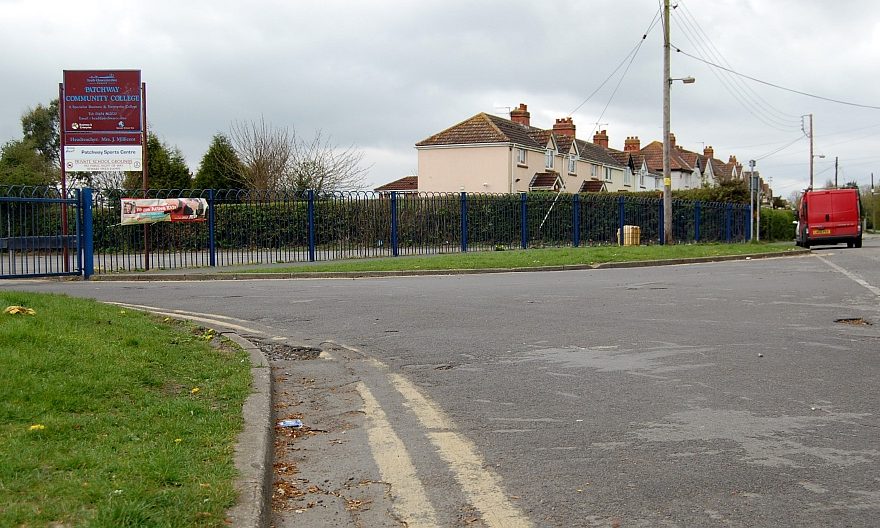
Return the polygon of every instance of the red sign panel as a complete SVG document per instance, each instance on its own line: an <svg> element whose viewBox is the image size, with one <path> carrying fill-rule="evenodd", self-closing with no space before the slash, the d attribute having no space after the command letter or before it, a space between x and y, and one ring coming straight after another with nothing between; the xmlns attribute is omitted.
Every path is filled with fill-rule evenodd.
<svg viewBox="0 0 880 528"><path fill-rule="evenodd" d="M141 72L137 70L64 70L64 132L142 132L142 116Z"/></svg>

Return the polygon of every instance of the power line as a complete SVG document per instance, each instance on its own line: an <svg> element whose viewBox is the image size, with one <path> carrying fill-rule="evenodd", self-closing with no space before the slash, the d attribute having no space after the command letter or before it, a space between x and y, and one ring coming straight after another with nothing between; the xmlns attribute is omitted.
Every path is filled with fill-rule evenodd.
<svg viewBox="0 0 880 528"><path fill-rule="evenodd" d="M593 131L593 135L598 131L599 125L604 115L626 76L631 66L637 55L639 49L644 41L644 37L638 44L635 54L634 52L631 58L609 98L606 104L596 122L596 125ZM646 32L645 37L648 36Z"/></svg>
<svg viewBox="0 0 880 528"><path fill-rule="evenodd" d="M754 109L752 104L745 99L744 90L738 90L731 86L734 82L725 80L719 72L715 70L710 70L727 92L749 113L757 120L767 127L786 132L790 130L791 126L774 118L772 115L767 115L764 111ZM697 43L692 39L688 28L681 26L681 32L685 37L694 47L699 48L703 46Z"/></svg>
<svg viewBox="0 0 880 528"><path fill-rule="evenodd" d="M756 161L768 158L788 148L804 138L804 136L800 136L785 145L753 159L757 160Z"/></svg>
<svg viewBox="0 0 880 528"><path fill-rule="evenodd" d="M617 66L595 90L575 108L567 114L572 115L591 99L598 91L602 89L607 82L613 78L613 77L627 61L631 56L630 64L631 64L642 45L659 20L660 11L659 8L651 22L639 41Z"/></svg>
<svg viewBox="0 0 880 528"><path fill-rule="evenodd" d="M723 70L752 81L782 90L812 98L844 105L869 109L880 110L880 106L860 104L816 95L786 87L750 76L701 58L686 52L675 46L673 46L676 52L680 53L693 59L706 64Z"/></svg>
<svg viewBox="0 0 880 528"><path fill-rule="evenodd" d="M788 126L793 126L794 122L800 124L800 116L787 113L776 108L762 97L759 93L741 79L735 76L729 78L743 90L743 95L764 112L775 118L779 121ZM731 63L724 56L714 43L708 34L704 31L683 0L679 0L679 4L682 9L683 18L683 22L691 24L697 37L706 43L706 48L709 50L708 57L728 67L732 67Z"/></svg>

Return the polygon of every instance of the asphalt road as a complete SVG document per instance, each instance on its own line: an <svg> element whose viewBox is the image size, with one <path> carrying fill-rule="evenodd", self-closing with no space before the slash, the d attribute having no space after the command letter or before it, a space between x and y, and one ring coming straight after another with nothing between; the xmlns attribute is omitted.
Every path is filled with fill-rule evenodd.
<svg viewBox="0 0 880 528"><path fill-rule="evenodd" d="M61 292L98 299L219 315L275 342L303 343L328 348L332 359L319 363L286 361L277 365L276 379L298 381L285 387L290 406L327 430L325 443L295 456L303 475L326 474L325 488L355 473L364 487L382 483L361 502L348 498L348 508L327 508L325 503L274 521L280 526L311 520L310 525L425 526L876 526L880 511L880 420L877 415L880 363L880 238L866 238L862 249L820 248L804 257L631 269L374 279L146 283L7 281L0 288Z"/></svg>

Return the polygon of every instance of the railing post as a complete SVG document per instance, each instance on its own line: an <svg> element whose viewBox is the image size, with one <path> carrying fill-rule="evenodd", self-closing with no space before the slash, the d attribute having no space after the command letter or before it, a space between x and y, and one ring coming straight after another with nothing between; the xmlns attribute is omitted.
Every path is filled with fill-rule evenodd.
<svg viewBox="0 0 880 528"><path fill-rule="evenodd" d="M212 268L216 266L216 251L215 228L215 198L213 189L208 189L208 218L209 240L209 264Z"/></svg>
<svg viewBox="0 0 880 528"><path fill-rule="evenodd" d="M747 210L748 214L746 215L745 222L745 241L752 241L752 232L753 210L750 203Z"/></svg>
<svg viewBox="0 0 880 528"><path fill-rule="evenodd" d="M391 215L391 234L392 256L396 257L399 256L398 237L398 226L397 203L397 192L392 190L390 199Z"/></svg>
<svg viewBox="0 0 880 528"><path fill-rule="evenodd" d="M308 190L308 204L307 208L308 226L309 261L313 263L316 259L315 252L316 254L315 237L315 217L314 190Z"/></svg>
<svg viewBox="0 0 880 528"><path fill-rule="evenodd" d="M82 220L81 240L82 272L84 278L89 279L94 273L94 245L93 238L94 234L93 223L92 200L92 188L83 188L79 194L79 198Z"/></svg>
<svg viewBox="0 0 880 528"><path fill-rule="evenodd" d="M701 201L696 201L694 210L695 218L695 242L700 242L700 235L701 213Z"/></svg>
<svg viewBox="0 0 880 528"><path fill-rule="evenodd" d="M618 223L619 227L618 234L618 244L622 246L625 242L624 232L625 218L625 200L623 196L618 197Z"/></svg>
<svg viewBox="0 0 880 528"><path fill-rule="evenodd" d="M727 203L725 207L725 238L727 243L731 243L732 229L732 204Z"/></svg>
<svg viewBox="0 0 880 528"><path fill-rule="evenodd" d="M467 252L468 248L468 214L467 197L466 192L460 192L460 215L461 219L460 223L461 229L461 252Z"/></svg>
<svg viewBox="0 0 880 528"><path fill-rule="evenodd" d="M527 193L520 193L521 199L521 212L521 249L527 249L528 245L528 238L527 197Z"/></svg>
<svg viewBox="0 0 880 528"><path fill-rule="evenodd" d="M659 244L664 245L666 240L665 233L665 229L664 206L662 199L659 204L659 223L658 227L659 237Z"/></svg>
<svg viewBox="0 0 880 528"><path fill-rule="evenodd" d="M580 203L579 194L572 194L573 214L573 247L579 247L580 243Z"/></svg>

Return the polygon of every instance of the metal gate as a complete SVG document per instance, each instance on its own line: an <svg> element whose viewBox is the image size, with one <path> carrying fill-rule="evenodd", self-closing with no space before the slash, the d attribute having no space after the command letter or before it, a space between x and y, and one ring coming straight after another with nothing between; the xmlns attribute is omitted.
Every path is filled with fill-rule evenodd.
<svg viewBox="0 0 880 528"><path fill-rule="evenodd" d="M25 278L81 275L83 270L82 235L83 219L80 190L72 190L72 197L60 196L56 190L49 188L11 187L0 190L0 278Z"/></svg>

